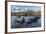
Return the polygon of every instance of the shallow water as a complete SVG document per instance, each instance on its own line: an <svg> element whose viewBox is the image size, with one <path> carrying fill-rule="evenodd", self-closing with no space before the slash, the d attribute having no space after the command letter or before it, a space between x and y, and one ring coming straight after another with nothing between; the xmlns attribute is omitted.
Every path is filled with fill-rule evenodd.
<svg viewBox="0 0 46 34"><path fill-rule="evenodd" d="M41 18L36 21L37 22L30 23L27 25L28 22L32 20L29 19L34 19L34 17L37 17L35 16L22 16L18 19L20 19L20 22L23 18L24 17L25 21L23 24L18 23L16 26L16 20L17 16L11 16L11 28L17 28L15 27L20 28L27 28L36 27L40 27L41 25ZM36 16L38 17L40 17L40 16Z"/></svg>

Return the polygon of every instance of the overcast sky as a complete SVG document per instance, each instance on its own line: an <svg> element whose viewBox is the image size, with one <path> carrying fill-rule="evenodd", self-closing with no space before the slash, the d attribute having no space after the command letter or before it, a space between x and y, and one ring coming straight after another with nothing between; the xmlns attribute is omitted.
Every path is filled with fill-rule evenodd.
<svg viewBox="0 0 46 34"><path fill-rule="evenodd" d="M11 5L11 11L13 12L17 11L15 9L19 10L18 9L20 8L20 10L25 10L23 9L27 10L31 10L36 11L37 10L41 10L41 6L21 6Z"/></svg>

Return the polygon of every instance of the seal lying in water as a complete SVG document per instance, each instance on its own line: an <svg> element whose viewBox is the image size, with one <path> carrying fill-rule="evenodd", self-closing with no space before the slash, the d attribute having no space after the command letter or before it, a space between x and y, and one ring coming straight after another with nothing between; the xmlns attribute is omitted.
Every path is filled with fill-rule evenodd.
<svg viewBox="0 0 46 34"><path fill-rule="evenodd" d="M40 20L40 17L35 17L32 19L28 20L27 25L28 26L30 24L38 21L39 18Z"/></svg>

